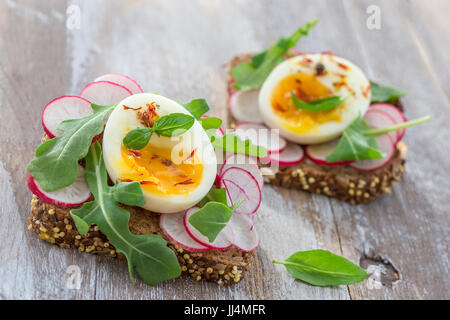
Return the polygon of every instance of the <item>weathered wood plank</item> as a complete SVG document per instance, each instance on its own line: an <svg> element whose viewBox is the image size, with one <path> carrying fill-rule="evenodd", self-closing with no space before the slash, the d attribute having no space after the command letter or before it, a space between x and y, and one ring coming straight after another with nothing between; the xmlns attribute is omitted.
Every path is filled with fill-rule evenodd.
<svg viewBox="0 0 450 320"><path fill-rule="evenodd" d="M66 63L65 4L58 1L46 2L28 2L3 1L0 5L0 51L1 55L0 68L0 125L1 129L0 144L1 216L3 221L0 225L2 259L0 293L4 298L41 298L54 299L63 297L67 299L76 298L95 298L95 273L89 271L96 268L96 261L76 252L62 250L44 243L26 231L29 208L30 194L26 187L26 166L40 140L42 130L39 121L43 106L53 97L64 94L67 90L70 80ZM83 273L83 280L86 287L81 290L71 290L66 287L66 268L73 263L79 265Z"/></svg>
<svg viewBox="0 0 450 320"><path fill-rule="evenodd" d="M57 1L38 2L9 0L0 3L0 184L1 215L0 233L3 244L0 253L6 262L0 269L0 298L161 299L258 299L311 299L448 298L448 204L449 192L445 187L450 167L444 151L449 149L450 131L445 122L449 110L447 72L439 73L441 63L447 63L446 48L436 37L448 37L439 22L431 22L432 13L440 12L438 21L445 21L444 4L438 1L429 2L429 11L422 10L422 4L385 1L315 1L313 6L309 1L230 1L208 0L186 1L109 1L107 5L99 1L69 1L81 7L81 29L69 30L65 27L67 2ZM297 25L317 17L321 22L307 39L301 41L301 51L331 50L361 66L371 78L407 89L410 93L405 100L407 116L411 118L430 113L434 116L433 125L410 129L406 137L410 150L408 169L404 181L394 188L394 192L366 206L354 207L323 197L290 190L268 187L263 191L264 201L255 222L261 236L261 243L250 271L239 285L228 288L189 279L177 279L151 288L138 279L137 285L131 285L124 262L97 258L70 250L62 250L37 239L35 235L25 231L30 195L25 186L25 167L41 137L40 115L45 104L54 97L66 94L78 94L86 83L100 74L114 72L128 74L140 82L145 90L183 101L204 96L213 107L212 114L226 116L225 65L234 54L259 50L281 35L289 34ZM348 287L316 288L293 280L282 267L273 265L271 259L286 257L296 251L314 248L328 249L358 262L366 253L370 256L381 254L397 267L403 279L391 288L374 289L378 283L368 281ZM371 3L382 8L382 31L366 29L366 8ZM70 290L65 286L67 266L79 265L82 272L81 290ZM438 135L433 128L440 128Z"/></svg>
<svg viewBox="0 0 450 320"><path fill-rule="evenodd" d="M444 114L449 110L448 100L433 80L433 72L424 60L416 43L408 34L408 30L403 23L400 11L393 1L350 1L345 3L356 34L362 43L360 49L367 60L369 76L383 83L388 83L407 89L410 94L404 99L407 117L412 118L427 114L433 115L433 124L425 125L421 128L409 129L405 139L410 149L406 173L402 182L394 188L393 193L364 206L352 207L342 203L333 204L344 254L355 257L362 256L355 249L370 256L379 255L392 261L399 270L402 280L394 284L393 288L384 287L377 290L370 290L366 283L349 286L352 298L386 299L427 298L441 298L448 297L448 280L445 275L448 271L448 205L446 200L450 195L447 189L443 187L448 177L449 164L442 150L449 150L449 131ZM382 30L369 30L365 28L366 18L365 11L368 5L375 3L381 7ZM432 129L439 128L439 135Z"/></svg>

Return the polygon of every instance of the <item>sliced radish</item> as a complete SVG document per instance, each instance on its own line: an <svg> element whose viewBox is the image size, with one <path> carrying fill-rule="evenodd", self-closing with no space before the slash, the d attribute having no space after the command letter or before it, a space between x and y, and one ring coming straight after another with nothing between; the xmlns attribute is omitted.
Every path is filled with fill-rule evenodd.
<svg viewBox="0 0 450 320"><path fill-rule="evenodd" d="M391 104L381 103L375 103L377 104L372 104L369 109L370 110L376 110L384 112L391 116L394 120L395 124L399 124L403 123L407 121L406 118L400 109L395 106ZM399 129L401 130L397 130L398 135L397 137L397 141L400 141L403 137L405 133L405 129Z"/></svg>
<svg viewBox="0 0 450 320"><path fill-rule="evenodd" d="M188 233L194 240L211 249L220 250L225 250L233 245L238 249L242 251L249 252L255 250L259 244L259 239L256 230L253 226L253 222L249 216L241 215L234 212L227 225L218 235L213 243L210 243L209 240L191 225L188 220L191 215L199 209L199 207L194 207L187 210L184 216L184 225Z"/></svg>
<svg viewBox="0 0 450 320"><path fill-rule="evenodd" d="M242 122L248 122L263 123L263 119L259 112L259 103L258 101L259 89L255 90L243 91L238 91L231 95L229 99L229 109L232 115L237 121Z"/></svg>
<svg viewBox="0 0 450 320"><path fill-rule="evenodd" d="M340 139L336 139L325 143L312 145L308 145L305 149L305 153L310 160L318 164L323 165L330 166L347 165L353 162L351 161L344 161L330 162L326 161L326 157L332 153L336 147Z"/></svg>
<svg viewBox="0 0 450 320"><path fill-rule="evenodd" d="M392 126L396 124L395 120L388 114L382 111L375 109L369 109L364 116L363 119L373 128L379 129ZM394 142L398 142L397 141L399 137L397 131L392 131L388 133L387 133Z"/></svg>
<svg viewBox="0 0 450 320"><path fill-rule="evenodd" d="M86 99L76 96L64 96L57 98L48 103L44 109L42 116L42 125L46 134L51 138L53 138L61 134L57 129L60 123L65 120L82 118L93 113L91 103Z"/></svg>
<svg viewBox="0 0 450 320"><path fill-rule="evenodd" d="M92 103L99 105L111 105L117 103L121 101L132 94L130 90L121 85L108 81L99 81L97 82L93 82L87 85L82 91L80 96L88 100Z"/></svg>
<svg viewBox="0 0 450 320"><path fill-rule="evenodd" d="M220 250L224 250L230 248L231 244L229 240L230 236L229 234L231 231L228 224L218 235L212 244L207 237L202 234L195 228L191 225L188 219L193 213L200 209L199 207L192 207L186 211L183 219L183 223L186 231L193 240L202 245L210 249Z"/></svg>
<svg viewBox="0 0 450 320"><path fill-rule="evenodd" d="M241 251L250 252L254 250L258 247L259 243L259 238L255 228L254 227L252 218L248 216L234 213L230 219L228 224L233 232L232 233L233 238L229 240L235 247Z"/></svg>
<svg viewBox="0 0 450 320"><path fill-rule="evenodd" d="M243 140L249 139L253 144L258 145L265 147L268 151L270 153L282 152L287 145L287 141L278 134L276 130L272 130L261 124L255 123L251 123L247 122L238 124L235 129L236 134Z"/></svg>
<svg viewBox="0 0 450 320"><path fill-rule="evenodd" d="M184 249L191 251L205 251L210 249L204 246L193 240L191 236L187 232L184 226L184 218L185 212L179 212L181 213L163 214L160 217L160 226L162 230L170 240L174 242L179 246Z"/></svg>
<svg viewBox="0 0 450 320"><path fill-rule="evenodd" d="M220 126L217 130L216 135L219 137L221 137L225 135L225 134L222 128Z"/></svg>
<svg viewBox="0 0 450 320"><path fill-rule="evenodd" d="M252 174L241 168L233 167L228 169L221 175L219 184L221 188L225 188L227 193L227 197L231 206L242 200L243 201L239 207L235 211L235 213L249 215L254 214L259 208L261 201L261 190L256 180L252 175Z"/></svg>
<svg viewBox="0 0 450 320"><path fill-rule="evenodd" d="M387 154L384 158L365 160L357 161L352 163L351 166L358 170L365 171L372 171L382 167L391 159L393 155L395 150L394 143L389 135L385 134L377 137L376 138L380 152Z"/></svg>
<svg viewBox="0 0 450 320"><path fill-rule="evenodd" d="M29 174L27 178L27 183L29 188L32 193L39 197L42 201L53 204L58 206L67 207L71 207L78 206L89 200L91 193L88 186L84 176L84 168L78 165L78 171L77 178L73 184L64 188L55 191L49 192L44 191L40 186L38 182Z"/></svg>
<svg viewBox="0 0 450 320"><path fill-rule="evenodd" d="M260 189L262 190L264 183L264 179L259 168L257 164L257 160L254 158L246 155L240 154L230 154L225 160L219 171L219 177L228 169L232 167L236 167L241 168L245 170L250 173L257 182Z"/></svg>
<svg viewBox="0 0 450 320"><path fill-rule="evenodd" d="M107 81L115 83L120 85L126 88L132 92L132 94L143 93L143 91L140 85L134 80L127 76L120 74L105 74L95 79L94 82L105 81Z"/></svg>
<svg viewBox="0 0 450 320"><path fill-rule="evenodd" d="M290 166L295 165L301 162L304 157L304 153L303 149L300 145L293 143L288 143L286 147L282 152L278 153L270 153L267 157L262 159L262 162L266 163L277 164L283 166Z"/></svg>

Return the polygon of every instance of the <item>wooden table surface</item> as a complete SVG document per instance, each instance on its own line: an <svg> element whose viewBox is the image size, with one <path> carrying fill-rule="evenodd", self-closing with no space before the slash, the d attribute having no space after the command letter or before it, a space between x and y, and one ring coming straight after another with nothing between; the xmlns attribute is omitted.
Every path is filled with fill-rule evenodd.
<svg viewBox="0 0 450 320"><path fill-rule="evenodd" d="M449 271L450 151L450 32L450 0L385 0L331 0L229 1L221 0L38 1L0 0L0 236L0 298L55 299L311 299L450 299ZM409 93L404 100L407 118L432 114L433 122L408 130L405 140L409 147L406 175L392 192L366 205L354 206L321 196L266 186L263 192L263 203L256 220L262 243L255 255L254 263L243 281L235 286L223 288L212 283L196 282L190 279L175 279L152 288L139 280L135 286L130 282L123 261L108 260L47 244L26 230L31 194L26 186L26 167L41 139L41 113L46 103L55 97L68 94L77 95L87 83L103 73L123 73L135 78L146 90L184 101L199 97L205 97L213 107L213 115L222 116L226 114L225 65L234 54L261 50L280 36L288 35L299 26L316 17L321 21L307 39L302 39L298 47L302 52L331 50L361 66L370 78L406 89ZM370 279L356 285L323 288L310 286L295 280L281 266L272 264L271 259L284 258L296 251L316 248L329 249L375 272ZM81 290L68 289L66 270L69 265L78 265L82 272ZM80 29L66 28L67 9L73 3L81 9ZM371 4L380 7L381 29L371 30L365 25L369 15L366 11Z"/></svg>

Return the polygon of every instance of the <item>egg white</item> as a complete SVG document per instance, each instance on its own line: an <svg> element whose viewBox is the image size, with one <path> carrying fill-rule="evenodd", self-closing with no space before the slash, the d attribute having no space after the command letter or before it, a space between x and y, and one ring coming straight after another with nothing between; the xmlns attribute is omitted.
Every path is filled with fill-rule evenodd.
<svg viewBox="0 0 450 320"><path fill-rule="evenodd" d="M349 61L339 57L326 54L307 54L294 57L287 60L278 65L271 73L265 81L259 93L259 109L266 125L274 129L279 129L282 136L291 141L302 144L314 144L329 141L341 135L347 126L360 115L363 116L369 107L371 99L371 93L364 95L364 90L370 85L369 81L361 69ZM320 62L323 64L328 73L318 77L319 81L331 90L332 95L341 96L349 96L344 102L346 109L342 114L341 121L331 121L317 125L314 129L303 133L294 132L283 126L283 120L272 110L271 101L272 92L279 82L289 75L297 73L304 73L312 75L316 74L315 66ZM340 81L339 73L345 75L348 86L354 91L355 95L351 95L349 89L344 86L338 89L334 88L333 83ZM347 65L348 70L343 69L339 64Z"/></svg>
<svg viewBox="0 0 450 320"><path fill-rule="evenodd" d="M217 163L214 149L206 133L199 122L195 121L194 125L186 132L181 135L173 137L164 137L153 134L149 143L155 146L182 149L189 152L196 148L196 154L200 159L203 166L202 178L197 188L189 193L180 195L165 195L155 194L143 189L145 203L142 207L153 212L164 213L175 213L190 208L202 199L210 190L216 177ZM147 103L154 102L160 106L156 112L160 117L173 113L191 114L182 106L176 102L160 95L148 93L142 93L130 96L120 102L111 114L106 124L103 139L103 154L106 167L111 180L115 182L129 169L122 157L121 148L123 139L128 132L144 125L136 118L136 112L129 110L124 110L123 105L132 108L145 107Z"/></svg>

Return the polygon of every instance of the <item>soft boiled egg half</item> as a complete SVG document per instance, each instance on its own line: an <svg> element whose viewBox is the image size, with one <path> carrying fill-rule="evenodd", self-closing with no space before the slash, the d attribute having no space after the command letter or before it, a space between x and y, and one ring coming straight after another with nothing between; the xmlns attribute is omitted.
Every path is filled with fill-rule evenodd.
<svg viewBox="0 0 450 320"><path fill-rule="evenodd" d="M153 212L164 213L178 212L190 208L202 199L210 190L216 177L217 163L214 149L206 133L198 121L187 131L180 135L171 137L158 136L154 132L149 142L143 149L137 150L127 149L123 144L123 140L127 133L139 127L149 126L160 117L173 113L190 113L177 102L156 94L143 93L130 96L120 102L111 114L107 122L103 137L103 151L105 164L109 175L112 181L139 181L146 201L142 207Z"/></svg>
<svg viewBox="0 0 450 320"><path fill-rule="evenodd" d="M331 140L341 135L347 126L360 115L364 115L368 108L371 100L370 83L362 71L355 65L349 61L333 55L325 54L304 54L289 59L278 65L271 73L265 81L258 96L260 112L265 122L269 127L280 130L280 134L289 140L302 144L314 144ZM293 103L292 94L300 101L307 102L334 96L346 97L342 104L330 110L324 111L308 111L299 108Z"/></svg>

